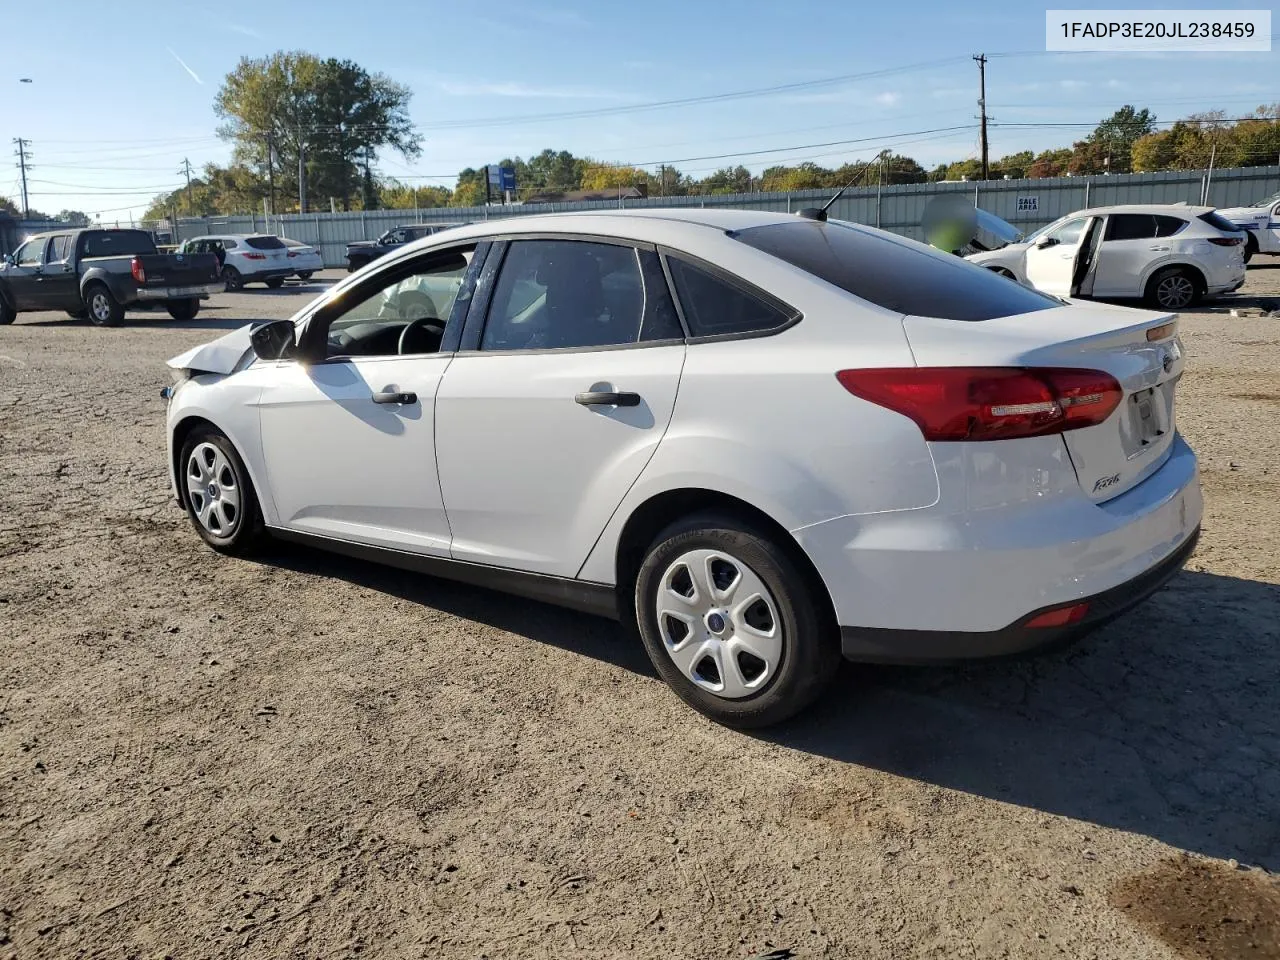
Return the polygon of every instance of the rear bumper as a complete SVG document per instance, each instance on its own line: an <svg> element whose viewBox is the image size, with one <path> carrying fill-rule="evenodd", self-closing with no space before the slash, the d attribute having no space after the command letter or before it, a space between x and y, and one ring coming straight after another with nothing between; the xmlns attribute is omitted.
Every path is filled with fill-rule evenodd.
<svg viewBox="0 0 1280 960"><path fill-rule="evenodd" d="M225 288L225 282L215 282L206 284L176 287L153 288L139 287L136 292L136 298L140 301L161 301L197 298L206 299L215 293L222 292Z"/></svg>
<svg viewBox="0 0 1280 960"><path fill-rule="evenodd" d="M295 272L294 266L285 266L260 270L252 273L241 271L241 278L244 283L264 281L270 279L291 277Z"/></svg>
<svg viewBox="0 0 1280 960"><path fill-rule="evenodd" d="M986 632L922 631L841 627L842 654L848 659L863 662L918 664L1007 656L1070 642L1115 619L1159 590L1181 569L1198 542L1200 531L1198 526L1174 552L1151 568L1128 581L1101 593L1065 604L1058 604L1037 610L1003 629ZM1084 602L1088 604L1088 612L1082 620L1070 626L1045 628L1027 627L1026 623L1045 613Z"/></svg>

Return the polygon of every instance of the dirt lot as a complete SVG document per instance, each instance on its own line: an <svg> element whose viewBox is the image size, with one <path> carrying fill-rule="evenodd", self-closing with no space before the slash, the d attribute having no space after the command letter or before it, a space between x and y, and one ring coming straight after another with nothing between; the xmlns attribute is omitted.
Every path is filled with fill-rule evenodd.
<svg viewBox="0 0 1280 960"><path fill-rule="evenodd" d="M1180 426L1201 455L1207 506L1203 541L1187 570L1151 602L1076 648L1026 661L929 670L848 667L821 708L763 737L719 729L680 705L613 624L540 605L283 546L258 562L227 559L205 549L169 499L163 467L163 360L249 318L286 316L321 288L223 295L190 324L137 315L110 331L49 315L28 315L0 332L0 957L743 957L787 947L799 957L1280 958L1280 861L1280 320L1197 313L1182 320L1192 365L1180 393ZM1280 295L1280 263L1251 270L1247 293Z"/></svg>

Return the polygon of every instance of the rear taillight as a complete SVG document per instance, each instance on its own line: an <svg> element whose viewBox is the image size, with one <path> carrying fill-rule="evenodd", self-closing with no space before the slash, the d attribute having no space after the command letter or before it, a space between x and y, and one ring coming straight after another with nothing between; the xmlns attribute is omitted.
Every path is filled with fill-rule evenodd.
<svg viewBox="0 0 1280 960"><path fill-rule="evenodd" d="M907 416L919 426L927 441L984 441L1041 436L1094 425L1104 422L1123 400L1123 389L1111 375L1100 371L1071 368L930 368L849 369L836 373L840 383L854 395Z"/></svg>
<svg viewBox="0 0 1280 960"><path fill-rule="evenodd" d="M265 260L267 255L260 253L245 252L244 256L246 259L255 260Z"/></svg>
<svg viewBox="0 0 1280 960"><path fill-rule="evenodd" d="M1084 619L1089 609L1089 605L1086 601L1075 604L1046 611L1032 617L1022 624L1027 628L1049 628L1066 626L1078 623Z"/></svg>
<svg viewBox="0 0 1280 960"><path fill-rule="evenodd" d="M1208 237L1210 243L1221 246L1237 246L1243 243L1243 238L1239 237Z"/></svg>
<svg viewBox="0 0 1280 960"><path fill-rule="evenodd" d="M146 280L146 276L145 269L139 257L134 257L131 262L131 274L135 282L139 284L145 284Z"/></svg>
<svg viewBox="0 0 1280 960"><path fill-rule="evenodd" d="M286 255L290 258L294 258L298 256L299 255L295 252L291 251Z"/></svg>

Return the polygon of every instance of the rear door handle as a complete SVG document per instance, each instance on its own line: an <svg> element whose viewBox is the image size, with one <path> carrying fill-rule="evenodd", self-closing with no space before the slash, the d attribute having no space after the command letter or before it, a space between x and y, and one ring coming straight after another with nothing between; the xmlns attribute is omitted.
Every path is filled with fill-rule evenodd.
<svg viewBox="0 0 1280 960"><path fill-rule="evenodd" d="M372 398L373 402L379 404L416 404L418 400L416 393L412 392L381 391L373 394Z"/></svg>
<svg viewBox="0 0 1280 960"><path fill-rule="evenodd" d="M582 405L609 405L625 407L639 406L641 399L640 394L632 392L609 392L595 391L591 392L578 393L575 397L575 402Z"/></svg>

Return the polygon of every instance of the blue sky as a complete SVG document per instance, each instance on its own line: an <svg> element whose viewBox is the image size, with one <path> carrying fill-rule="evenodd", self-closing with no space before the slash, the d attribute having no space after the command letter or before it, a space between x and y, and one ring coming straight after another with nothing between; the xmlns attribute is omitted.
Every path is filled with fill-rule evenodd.
<svg viewBox="0 0 1280 960"><path fill-rule="evenodd" d="M1234 116L1280 98L1280 52L1240 54L1044 54L1044 6L1023 2L971 4L925 0L903 3L652 0L644 4L494 1L476 4L389 0L364 5L332 0L258 4L68 0L57 7L57 23L11 4L0 16L6 51L0 66L0 135L31 140L30 204L49 213L68 207L126 219L144 209L154 193L180 185L179 163L226 162L231 148L216 137L212 101L223 77L242 56L263 56L283 47L354 60L413 88L412 116L424 136L423 157L408 163L389 153L377 165L387 175L450 186L457 170L554 146L606 160L651 165L669 161L695 176L738 161L756 172L771 164L812 160L827 166L870 156L887 146L929 165L977 154L975 53L994 55L986 70L992 156L1068 144L1088 129L1003 127L999 123L1094 123L1125 102L1150 106L1163 121L1219 106ZM562 120L477 125L478 121L572 111L613 111L652 101L733 92L879 71L881 75L752 98ZM0 195L19 196L15 163L0 167ZM1260 3L1214 4L1201 0L1196 8L1260 8ZM1161 6L1126 0L1125 8Z"/></svg>

